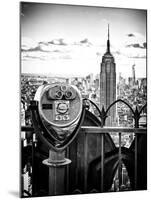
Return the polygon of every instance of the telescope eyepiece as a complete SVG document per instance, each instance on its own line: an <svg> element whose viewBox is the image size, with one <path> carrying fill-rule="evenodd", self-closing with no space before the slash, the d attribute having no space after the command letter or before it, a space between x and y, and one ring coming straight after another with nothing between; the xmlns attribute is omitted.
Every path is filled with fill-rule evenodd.
<svg viewBox="0 0 151 200"><path fill-rule="evenodd" d="M61 99L63 95L63 93L59 90L60 91L56 91L55 97L57 98L55 99Z"/></svg>
<svg viewBox="0 0 151 200"><path fill-rule="evenodd" d="M65 92L67 90L67 86L66 85L62 85L61 87L61 91Z"/></svg>
<svg viewBox="0 0 151 200"><path fill-rule="evenodd" d="M66 99L71 99L71 98L73 95L72 91L67 91L65 94Z"/></svg>

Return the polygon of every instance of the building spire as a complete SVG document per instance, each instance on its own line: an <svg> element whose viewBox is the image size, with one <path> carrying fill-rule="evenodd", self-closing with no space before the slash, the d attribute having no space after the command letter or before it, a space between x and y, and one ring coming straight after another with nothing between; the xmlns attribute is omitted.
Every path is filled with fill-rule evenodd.
<svg viewBox="0 0 151 200"><path fill-rule="evenodd" d="M108 25L108 34L107 47L107 53L110 53L110 44L109 35L110 37L109 32L109 23Z"/></svg>
<svg viewBox="0 0 151 200"><path fill-rule="evenodd" d="M109 39L109 23L108 25L108 41Z"/></svg>
<svg viewBox="0 0 151 200"><path fill-rule="evenodd" d="M133 85L135 84L135 78L136 80L135 75L135 62L132 66L132 73Z"/></svg>

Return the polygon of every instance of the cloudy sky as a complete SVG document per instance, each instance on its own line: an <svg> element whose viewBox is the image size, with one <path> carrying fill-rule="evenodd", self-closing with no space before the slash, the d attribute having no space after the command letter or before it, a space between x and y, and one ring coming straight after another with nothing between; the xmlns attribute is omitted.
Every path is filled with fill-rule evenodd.
<svg viewBox="0 0 151 200"><path fill-rule="evenodd" d="M82 6L60 5L50 4L22 3L21 6L20 18L21 26L21 73L29 73L52 74L64 76L85 76L91 73L96 74L100 72L100 65L102 57L106 50L107 34L107 27L109 22L110 28L110 35L111 51L115 59L117 73L121 72L123 76L127 77L132 75L132 66L135 62L136 77L145 77L146 75L146 11L142 10L109 8Z"/></svg>

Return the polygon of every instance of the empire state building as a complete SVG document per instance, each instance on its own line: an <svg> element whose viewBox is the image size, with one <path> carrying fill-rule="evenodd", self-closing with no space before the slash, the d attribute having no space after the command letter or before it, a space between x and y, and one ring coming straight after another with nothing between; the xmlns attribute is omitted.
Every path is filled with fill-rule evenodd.
<svg viewBox="0 0 151 200"><path fill-rule="evenodd" d="M109 28L109 24L108 27L108 31L107 48L106 52L103 56L102 59L100 75L100 107L102 108L104 105L105 111L116 99L116 66L114 58L111 53L110 51L110 47ZM116 106L114 105L109 111L107 115L108 115L108 117L106 121L106 125L109 126L113 126L115 125L116 117Z"/></svg>

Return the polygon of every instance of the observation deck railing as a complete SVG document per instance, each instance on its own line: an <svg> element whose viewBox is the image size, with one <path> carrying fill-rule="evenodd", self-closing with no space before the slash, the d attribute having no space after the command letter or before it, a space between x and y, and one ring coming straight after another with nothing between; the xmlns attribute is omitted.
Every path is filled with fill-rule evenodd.
<svg viewBox="0 0 151 200"><path fill-rule="evenodd" d="M134 173L135 171L134 178L134 186L135 190L137 190L137 186L138 174L137 169L138 169L137 165L138 167L138 135L143 134L143 135L147 134L147 128L139 127L141 128L137 128L119 127L104 127L87 126L83 126L82 125L81 130L85 135L85 142L84 155L87 156L87 134L91 133L96 134L100 134L101 136L101 155L100 159L101 167L101 192L105 191L104 190L104 158L105 152L104 137L106 133L118 134L119 138L118 157L119 164L118 167L119 185L119 190L122 183L122 176L121 172L122 160L122 153L121 149L122 145L121 146L122 141L122 137L121 139L123 133L134 133L135 137L134 157L134 168L135 166ZM34 128L30 126L22 126L21 129L21 131L34 133ZM85 170L84 175L84 187L87 188L87 170Z"/></svg>

